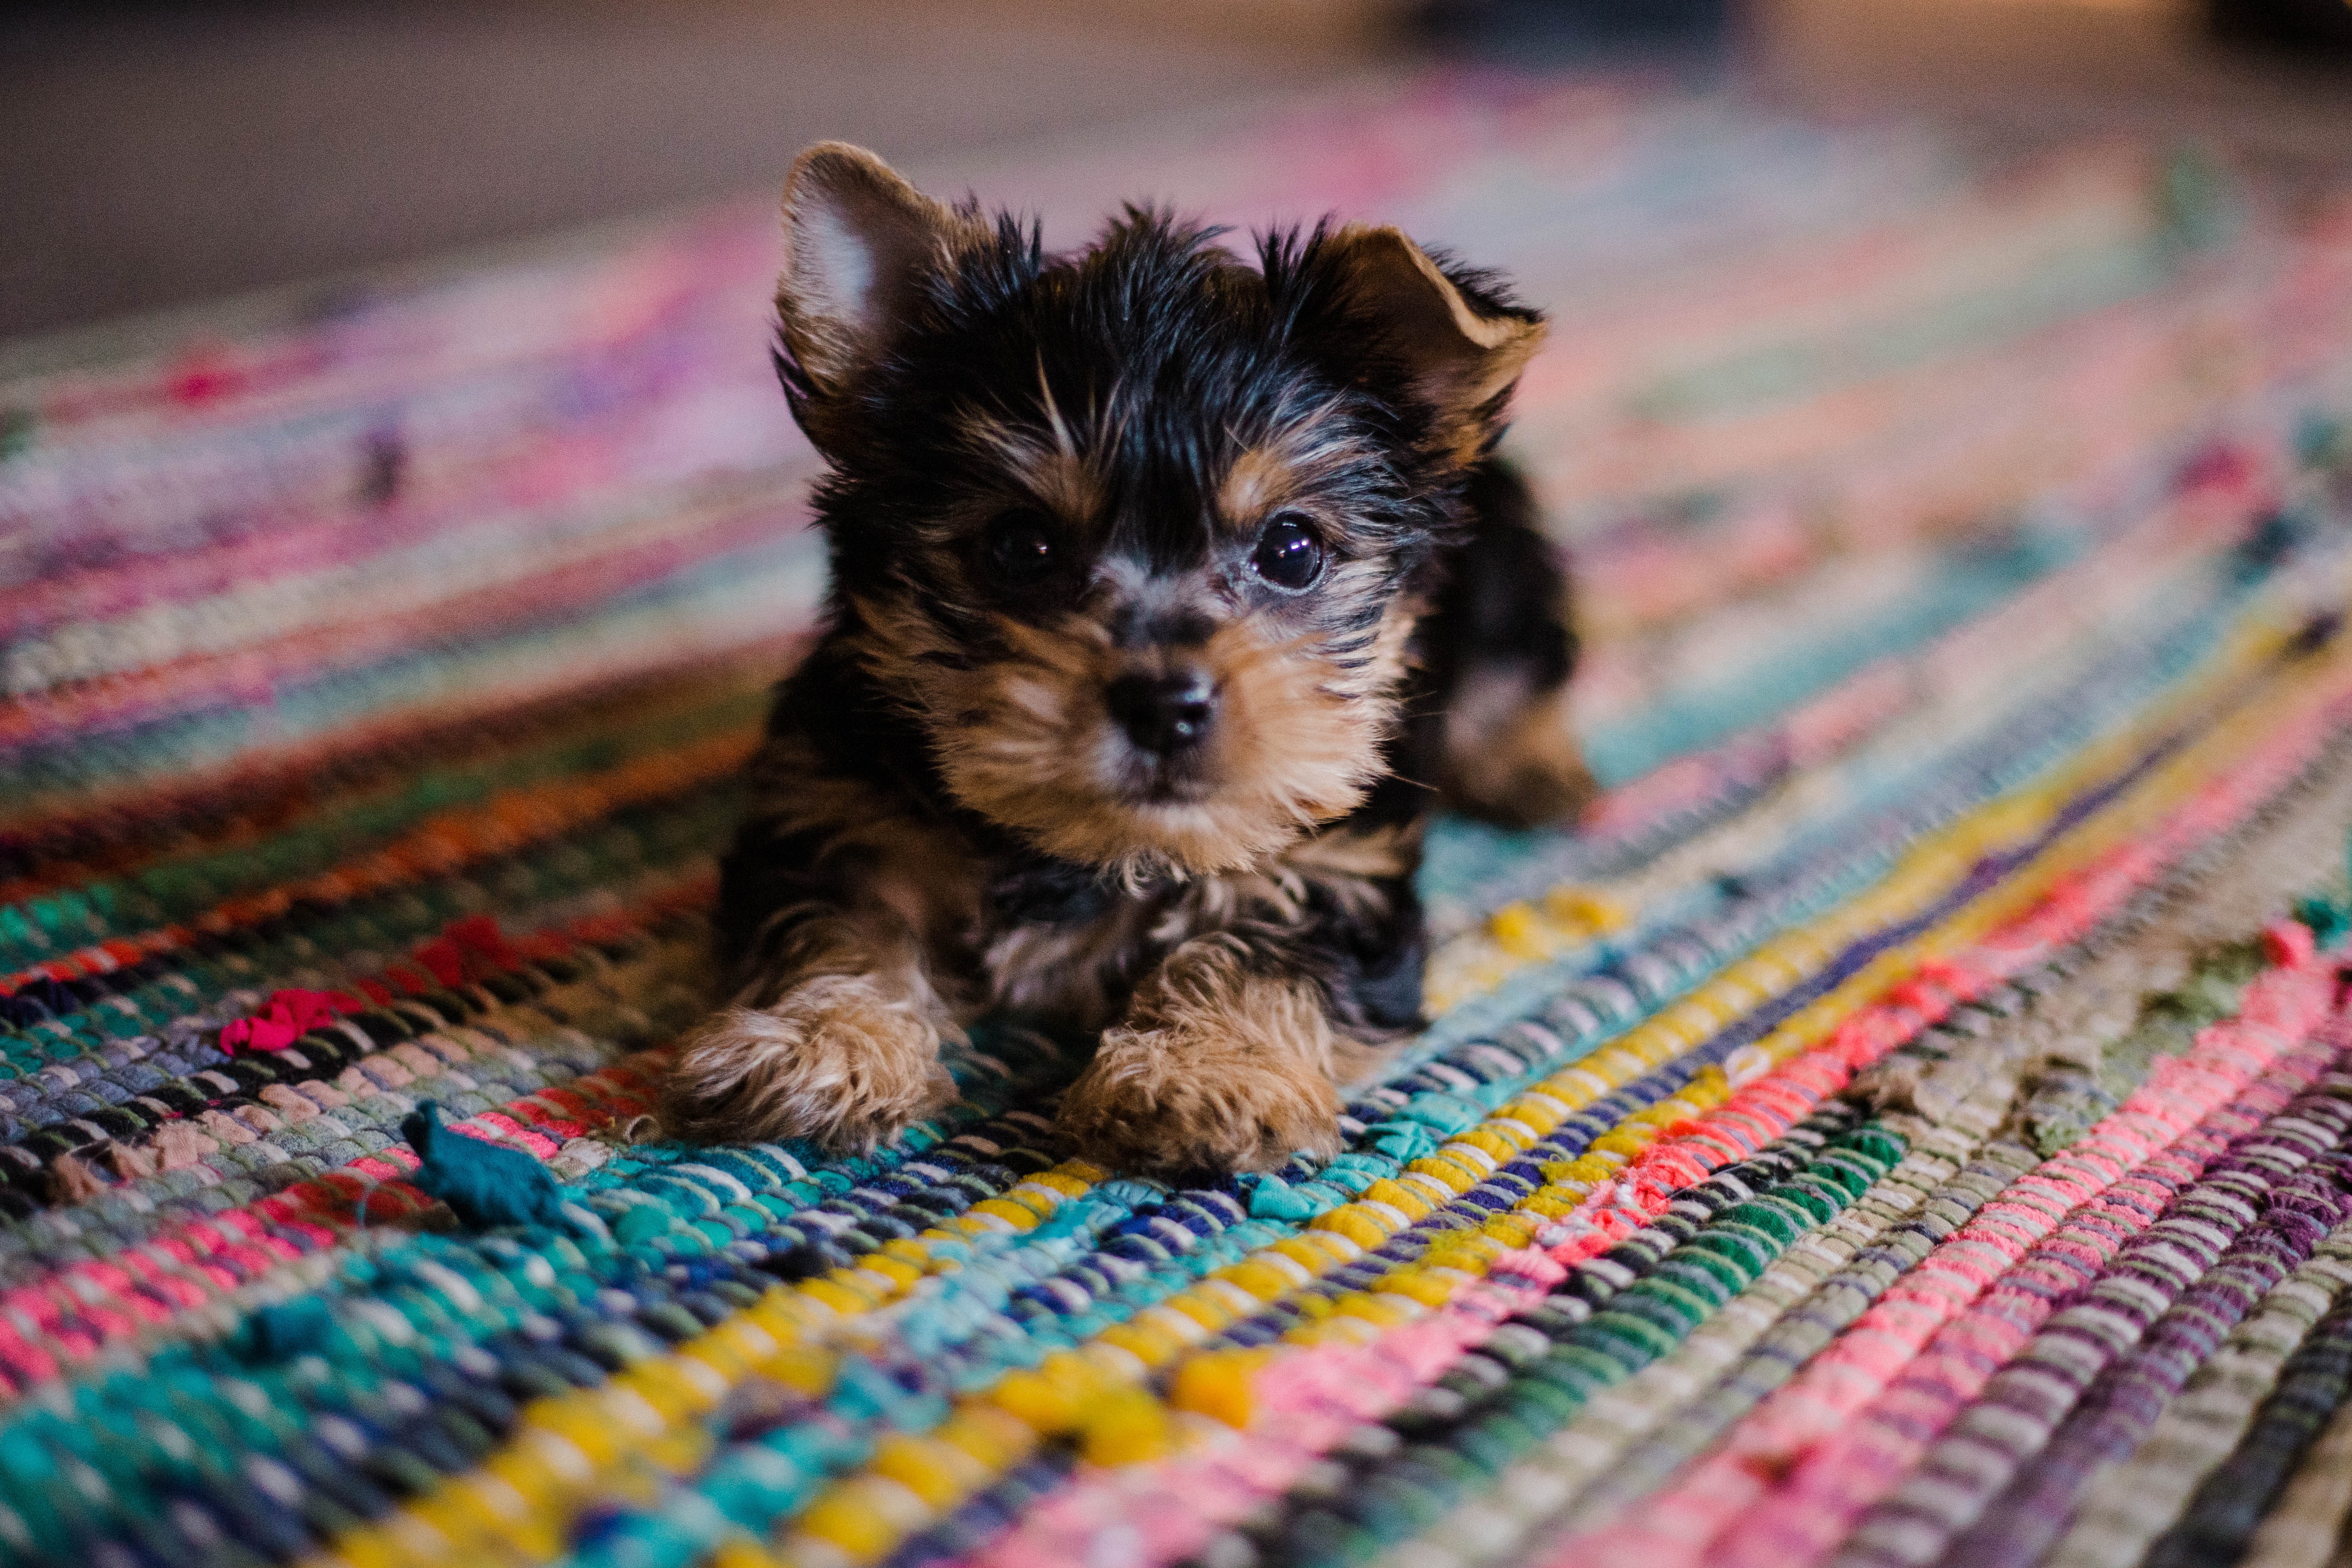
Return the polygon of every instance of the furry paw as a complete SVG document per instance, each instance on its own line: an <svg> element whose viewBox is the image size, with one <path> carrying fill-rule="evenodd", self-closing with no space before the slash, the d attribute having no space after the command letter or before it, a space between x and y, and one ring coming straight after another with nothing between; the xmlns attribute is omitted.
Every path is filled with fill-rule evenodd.
<svg viewBox="0 0 2352 1568"><path fill-rule="evenodd" d="M1442 782L1447 804L1469 816L1507 828L1522 829L1562 823L1579 816L1601 795L1600 786L1586 763L1560 702L1533 701L1502 715L1472 711L1449 716L1447 763Z"/></svg>
<svg viewBox="0 0 2352 1568"><path fill-rule="evenodd" d="M1265 1049L1213 1033L1116 1030L1107 1035L1094 1061L1065 1095L1057 1127L1090 1158L1124 1172L1178 1174L1275 1169L1300 1149L1326 1155L1338 1152L1339 1098L1327 1072L1297 1053Z"/></svg>
<svg viewBox="0 0 2352 1568"><path fill-rule="evenodd" d="M700 1142L751 1142L805 1136L834 1149L868 1149L900 1129L954 1102L957 1089L939 1058L940 1030L917 1002L869 975L823 975L805 981L772 1007L733 1008L717 1016L683 1046L665 1084L660 1117L669 1134Z"/></svg>
<svg viewBox="0 0 2352 1568"><path fill-rule="evenodd" d="M1480 805L1490 820L1507 828L1526 829L1568 823L1580 816L1601 793L1598 784L1572 742L1524 752L1481 799Z"/></svg>

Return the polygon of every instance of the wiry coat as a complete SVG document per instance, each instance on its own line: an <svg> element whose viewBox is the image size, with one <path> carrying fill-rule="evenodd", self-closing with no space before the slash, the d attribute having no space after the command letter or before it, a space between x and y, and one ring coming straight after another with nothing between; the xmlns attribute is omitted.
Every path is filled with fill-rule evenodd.
<svg viewBox="0 0 2352 1568"><path fill-rule="evenodd" d="M1131 1168L1241 1168L1331 1145L1347 1058L1418 1018L1423 933L1412 884L1425 816L1438 800L1512 823L1561 816L1590 788L1559 706L1573 660L1564 582L1516 478L1489 457L1500 409L1542 326L1488 278L1433 260L1393 230L1344 228L1267 237L1249 267L1205 231L1134 208L1078 256L1047 257L1034 228L928 202L868 154L830 143L804 156L788 187L780 370L793 412L829 461L815 506L831 547L834 588L823 640L779 692L741 836L724 866L720 922L740 994L680 1055L665 1108L676 1131L705 1138L798 1134L863 1143L934 1108L950 1093L937 1046L981 1012L1005 1008L1105 1036L1093 1064L1064 1099L1062 1124L1087 1149Z"/></svg>

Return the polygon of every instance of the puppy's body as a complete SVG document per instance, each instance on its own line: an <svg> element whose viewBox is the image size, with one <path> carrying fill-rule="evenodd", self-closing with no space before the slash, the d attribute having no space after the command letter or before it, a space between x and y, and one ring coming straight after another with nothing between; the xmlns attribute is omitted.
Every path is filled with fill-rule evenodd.
<svg viewBox="0 0 2352 1568"><path fill-rule="evenodd" d="M681 1133L871 1142L946 1100L939 1040L998 1007L1105 1035L1094 1062L1064 1099L1062 1125L1092 1152L1134 1169L1253 1168L1336 1142L1337 1079L1351 1054L1408 1028L1419 1016L1423 931L1412 885L1425 816L1437 800L1512 823L1561 816L1590 788L1559 706L1573 658L1563 575L1534 527L1524 487L1488 456L1500 407L1541 326L1478 276L1444 269L1391 229L1266 240L1255 268L1157 215L1133 213L1078 258L1046 258L1030 231L927 202L867 154L829 146L804 156L788 190L782 368L795 413L832 464L816 499L835 566L828 631L779 694L743 833L724 868L720 927L742 990L680 1056L666 1113Z"/></svg>

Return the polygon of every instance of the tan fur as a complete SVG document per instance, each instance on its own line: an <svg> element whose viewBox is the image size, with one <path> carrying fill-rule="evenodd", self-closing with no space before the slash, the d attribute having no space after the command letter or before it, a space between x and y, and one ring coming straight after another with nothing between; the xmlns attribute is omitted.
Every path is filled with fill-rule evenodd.
<svg viewBox="0 0 2352 1568"><path fill-rule="evenodd" d="M729 929L757 979L680 1049L663 1103L667 1131L691 1137L813 1137L833 1145L868 1146L951 1095L939 1045L980 1014L1003 1007L1108 1033L1061 1110L1062 1126L1096 1157L1140 1170L1268 1169L1297 1150L1337 1150L1338 1071L1357 1072L1399 1005L1391 992L1349 989L1313 929L1328 919L1389 931L1389 900L1419 859L1420 823L1358 833L1328 826L1363 803L1388 766L1414 628L1429 606L1396 585L1401 563L1345 510L1388 452L1334 405L1223 432L1232 458L1202 493L1216 546L1181 569L1102 542L1153 513L1122 514L1120 392L1056 396L1041 355L1035 384L950 412L963 482L898 541L922 557L849 583L824 657L853 659L919 731L950 802L897 764L855 782L829 775L808 738L777 735L753 766L754 816L738 855L791 855L785 876L740 884L759 900L797 891L755 931ZM861 382L925 310L925 276L958 267L994 229L923 196L870 153L827 142L796 163L783 198L786 257L776 296L796 411L821 452L852 459ZM1357 226L1330 237L1339 287L1436 416L1412 469L1471 463L1486 450L1500 403L1543 337L1530 311L1483 311L1400 231ZM1449 793L1525 821L1557 816L1591 786L1552 708L1521 693L1449 729ZM1214 717L1176 750L1128 732L1108 710L1108 692L1135 677L1213 690ZM1034 578L1017 600L992 593L991 525L1034 507L1087 573ZM1310 595L1252 578L1251 543L1276 513L1294 510L1328 552ZM1119 885L1108 901L1003 843L1006 834ZM982 618L975 606L1018 603L1018 613Z"/></svg>
<svg viewBox="0 0 2352 1568"><path fill-rule="evenodd" d="M751 984L682 1047L666 1082L660 1118L670 1135L765 1139L805 1135L841 1147L865 1147L953 1100L953 1086L938 1057L942 1036L961 1034L950 1006L931 980L923 948L959 931L970 921L977 889L968 859L953 836L913 823L872 792L824 775L798 737L781 737L763 749L751 769L751 784L769 810L764 822L781 835L818 827L826 833L824 857L855 857L861 864L859 907L794 923L778 910L770 926L789 931Z"/></svg>
<svg viewBox="0 0 2352 1568"><path fill-rule="evenodd" d="M865 1147L952 1098L938 1053L941 1039L989 1009L1010 1008L1099 1030L1161 954L1172 954L1130 1006L1121 1038L1147 1037L1170 1073L1197 1056L1202 1073L1243 1074L1259 1060L1278 1063L1265 1115L1287 1136L1303 1125L1301 1104L1337 1106L1328 1084L1334 1053L1363 1048L1331 1033L1313 984L1221 975L1236 951L1213 935L1243 921L1296 922L1314 892L1339 908L1370 911L1386 897L1379 882L1408 868L1418 826L1311 835L1251 869L1195 877L1120 902L1109 917L1067 926L1014 921L992 929L983 917L975 866L946 841L863 795L853 804L839 782L799 775L772 755L759 769L769 796L827 822L836 846L879 847L895 837L903 853L876 861L861 911L798 921L780 910L788 936L761 967L760 979L683 1046L669 1075L661 1117L669 1135L760 1139L805 1135L833 1146ZM1163 1122L1206 1104L1136 1077L1133 1062L1112 1069L1168 1105ZM1295 1048L1269 1058L1265 1042L1278 1037ZM1236 1105L1231 1086L1214 1089L1217 1105ZM961 952L977 974L960 975Z"/></svg>
<svg viewBox="0 0 2352 1568"><path fill-rule="evenodd" d="M1069 927L1016 922L985 936L979 957L987 1005L1043 1015L1087 1030L1112 1022L1113 1008L1155 956L1249 919L1287 926L1301 919L1311 890L1354 915L1376 910L1387 898L1379 879L1408 874L1421 830L1416 824L1363 833L1334 830L1306 837L1249 871L1206 874L1160 890L1154 898L1129 900L1104 919Z"/></svg>
<svg viewBox="0 0 2352 1568"><path fill-rule="evenodd" d="M859 879L865 896L892 912L928 944L948 940L968 929L974 917L978 891L975 868L961 838L939 826L911 820L890 800L866 787L824 774L799 737L780 737L769 742L753 761L749 783L763 808L762 823L779 837L816 828L826 834L820 858L854 855L865 864Z"/></svg>
<svg viewBox="0 0 2352 1568"><path fill-rule="evenodd" d="M987 934L979 960L987 995L998 1005L1049 1018L1080 1030L1100 1028L1151 955L1144 932L1152 911L1139 902L1121 905L1105 919L1068 925L1015 922Z"/></svg>
<svg viewBox="0 0 2352 1568"><path fill-rule="evenodd" d="M1482 451L1492 431L1480 412L1507 394L1544 341L1546 324L1515 316L1483 317L1426 254L1397 227L1349 225L1335 234L1331 243L1347 256L1353 300L1369 316L1391 323L1396 348L1415 368L1419 391L1440 414L1435 437L1457 462L1469 463Z"/></svg>
<svg viewBox="0 0 2352 1568"><path fill-rule="evenodd" d="M1369 829L1321 834L1296 845L1282 856L1281 868L1297 876L1336 882L1342 879L1408 877L1418 868L1425 825L1417 821Z"/></svg>
<svg viewBox="0 0 2352 1568"><path fill-rule="evenodd" d="M1180 946L1138 990L1124 1024L1106 1033L1093 1063L1066 1094L1057 1120L1061 1130L1092 1155L1122 1169L1173 1173L1190 1169L1262 1170L1276 1167L1294 1152L1337 1152L1339 1100L1332 1080L1336 1042L1313 984L1248 973L1239 943L1206 935Z"/></svg>
<svg viewBox="0 0 2352 1568"><path fill-rule="evenodd" d="M938 1058L942 1036L961 1033L945 1002L931 984L912 929L892 908L878 902L868 910L799 921L751 988L683 1044L666 1082L660 1119L670 1136L766 1140L807 1136L835 1147L867 1147L954 1100L953 1083Z"/></svg>
<svg viewBox="0 0 2352 1568"><path fill-rule="evenodd" d="M732 1007L713 1019L682 1048L670 1074L660 1115L671 1136L723 1136L758 1141L806 1136L835 1148L868 1148L902 1127L954 1102L954 1085L939 1059L940 1026L918 992L873 975L835 975L807 978L770 1007Z"/></svg>
<svg viewBox="0 0 2352 1568"><path fill-rule="evenodd" d="M1052 402L1049 388L1044 395L1055 439L1050 445L1037 441L1032 434L997 416L971 412L960 420L964 446L987 462L991 469L1015 480L1035 501L1076 526L1097 515L1105 502L1104 479L1096 464L1078 449L1069 429ZM965 519L946 519L938 531L942 538L951 538L968 524Z"/></svg>
<svg viewBox="0 0 2352 1568"><path fill-rule="evenodd" d="M1288 504L1304 501L1311 514L1316 481L1346 464L1352 453L1349 444L1337 437L1328 406L1287 426L1268 439L1246 448L1231 461L1216 494L1218 518L1236 534L1253 534L1269 514Z"/></svg>
<svg viewBox="0 0 2352 1568"><path fill-rule="evenodd" d="M823 445L833 416L829 407L885 347L888 322L904 315L914 280L926 269L944 265L964 246L985 242L987 227L924 195L872 153L847 143L829 141L809 148L796 160L787 178L782 209L786 245L775 298L786 346L820 394L820 405L808 411L817 426L810 433ZM858 258L848 261L852 237L860 242Z"/></svg>
<svg viewBox="0 0 2352 1568"><path fill-rule="evenodd" d="M1466 679L1447 708L1444 736L1445 773L1437 782L1449 805L1507 826L1529 827L1564 821L1583 811L1601 793L1569 722L1563 692L1534 700L1522 679L1495 674Z"/></svg>
<svg viewBox="0 0 2352 1568"><path fill-rule="evenodd" d="M859 601L859 617L875 631L859 641L859 654L887 686L920 694L918 716L930 732L947 784L961 804L1023 834L1045 851L1138 879L1159 872L1194 875L1245 868L1360 804L1380 771L1417 604L1393 605L1362 670L1337 671L1311 637L1279 637L1260 620L1238 621L1221 628L1197 656L1218 687L1222 710L1210 742L1213 787L1195 799L1139 801L1115 786L1103 761L1113 730L1103 695L1113 678L1136 665L1100 625L1077 613L1045 629L1003 620L997 628L1012 657L969 670L923 657L955 653L940 628L910 608Z"/></svg>

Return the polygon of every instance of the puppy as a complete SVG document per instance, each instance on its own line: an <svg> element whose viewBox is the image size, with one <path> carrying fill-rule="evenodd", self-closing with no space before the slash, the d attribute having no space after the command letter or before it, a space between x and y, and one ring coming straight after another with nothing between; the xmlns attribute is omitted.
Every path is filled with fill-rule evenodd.
<svg viewBox="0 0 2352 1568"><path fill-rule="evenodd" d="M1491 455L1504 404L1545 328L1495 279L1425 252L1394 228L1326 226L1260 237L1252 266L1218 245L1219 232L1131 206L1082 253L1047 256L1036 226L929 200L868 152L828 142L802 155L786 184L778 367L793 413L829 465L814 501L831 550L832 593L821 641L782 688L751 777L750 813L723 867L719 928L740 990L678 1055L664 1100L668 1130L701 1141L800 1136L863 1148L952 1100L940 1044L994 1009L1101 1037L1097 1052L1060 1103L1059 1126L1090 1156L1127 1170L1176 1173L1258 1169L1338 1146L1339 1082L1419 1019L1424 938L1413 882L1426 818L1438 802L1512 826L1563 818L1592 793L1560 707L1575 653L1564 572L1536 529L1528 492Z"/></svg>

